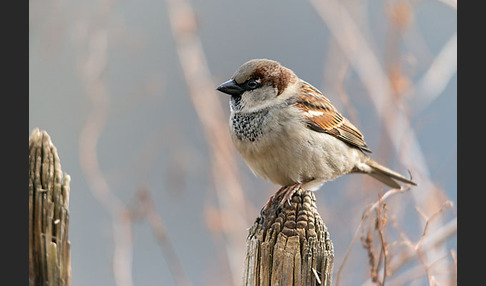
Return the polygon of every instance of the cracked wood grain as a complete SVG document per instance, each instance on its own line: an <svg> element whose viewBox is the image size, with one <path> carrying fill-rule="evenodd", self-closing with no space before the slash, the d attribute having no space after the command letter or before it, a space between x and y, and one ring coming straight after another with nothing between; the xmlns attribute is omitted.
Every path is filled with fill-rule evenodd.
<svg viewBox="0 0 486 286"><path fill-rule="evenodd" d="M270 208L258 217L249 231L247 239L245 266L243 278L243 285L261 286L282 285L331 285L332 272L334 256L333 246L329 233L316 208L316 200L314 194L309 191L300 190L293 195L290 205L286 202L282 208L278 208L279 198L274 199Z"/></svg>
<svg viewBox="0 0 486 286"><path fill-rule="evenodd" d="M70 176L63 173L56 147L53 144L47 132L35 128L29 139L29 286L49 286L54 285L69 286L71 281L70 248L70 243L68 239Z"/></svg>

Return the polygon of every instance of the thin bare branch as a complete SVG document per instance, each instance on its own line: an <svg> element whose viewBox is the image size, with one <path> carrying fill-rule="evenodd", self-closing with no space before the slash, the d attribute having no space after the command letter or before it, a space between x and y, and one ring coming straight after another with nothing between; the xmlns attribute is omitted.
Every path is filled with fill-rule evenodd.
<svg viewBox="0 0 486 286"><path fill-rule="evenodd" d="M425 226L421 237L415 245L415 249L418 257L424 268L426 272L429 283L429 285L438 285L434 277L431 272L432 267L431 266L433 262L429 263L425 256L426 249L422 248L423 241L427 235L432 221L436 219L447 208L451 208L454 204L450 201L445 201L440 208L440 209L435 212L430 216L426 218ZM439 258L435 259L439 261Z"/></svg>
<svg viewBox="0 0 486 286"><path fill-rule="evenodd" d="M383 256L383 277L381 283L383 285L385 285L385 281L387 276L388 256L387 243L384 236L384 231L383 229L386 224L386 204L382 202L382 207L378 207L377 225L380 241L381 248ZM382 201L382 197L380 195L379 201L381 202Z"/></svg>
<svg viewBox="0 0 486 286"><path fill-rule="evenodd" d="M336 286L339 285L341 275L348 257L357 237L365 222L368 218L371 212L377 209L380 205L380 203L385 201L389 197L396 194L405 192L409 189L392 189L388 191L382 196L381 196L379 200L374 203L368 208L364 212L361 219L360 223L356 229L350 244L347 249L342 261L338 269L336 276Z"/></svg>
<svg viewBox="0 0 486 286"><path fill-rule="evenodd" d="M424 229L423 234L417 243L413 243L404 233L400 231L396 225L395 226L399 232L402 239L399 243L408 246L399 251L394 254L395 259L389 264L389 273L396 273L401 268L408 264L413 259L420 258L417 251L419 248L424 252L431 248L433 248L443 243L452 236L457 233L457 217L454 218L433 232L429 233L428 230ZM450 202L446 201L440 209L427 219L434 219L438 215L445 209L451 207ZM424 268L423 260L419 266L422 270L422 273L427 273L426 270L432 263L425 267ZM362 285L373 285L373 281L369 279ZM408 270L412 273L421 272L418 270ZM403 278L395 277L394 280L400 281ZM445 257L439 257L436 262Z"/></svg>

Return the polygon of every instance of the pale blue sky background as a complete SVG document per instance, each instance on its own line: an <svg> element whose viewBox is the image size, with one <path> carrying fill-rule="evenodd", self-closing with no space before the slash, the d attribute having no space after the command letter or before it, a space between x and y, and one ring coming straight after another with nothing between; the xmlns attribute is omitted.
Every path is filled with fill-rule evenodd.
<svg viewBox="0 0 486 286"><path fill-rule="evenodd" d="M210 161L206 138L190 100L170 27L165 1L36 1L30 2L29 51L29 130L40 128L48 132L58 150L63 170L71 175L70 220L70 239L72 243L72 285L116 285L112 273L113 244L111 218L90 191L80 165L79 152L79 136L92 108L82 77L82 68L89 46L84 37L102 26L107 32L107 69L103 74L109 98L108 119L97 146L99 163L110 187L120 199L128 204L134 201L136 189L144 185L150 189L157 211L164 220L175 249L193 285L228 285L228 277L224 277L225 263L217 249L220 242L208 228L204 218L207 205L216 205L209 167ZM252 58L269 58L279 61L318 88L348 117L347 110L333 83L337 77L329 67L331 50L338 49L329 30L311 4L305 1L239 1L197 0L191 2L197 14L199 29L198 33L215 86L228 79L239 65ZM445 198L457 203L457 76L455 72L434 101L423 107L420 97L425 95L414 93L403 99L434 183L444 190ZM434 59L457 30L457 10L439 1L419 1L412 4L412 26L405 31L401 45L402 70L412 84L418 84ZM360 219L364 204L358 176L347 176L325 185L316 195L323 219L329 228L336 252L336 264L341 261ZM370 99L356 72L350 69L345 78L346 92L359 120L358 126L376 158L386 153L389 166L406 175L407 168L397 161L398 156L388 145ZM161 250L145 221L133 225L133 285L175 285ZM345 1L363 17L358 19L365 37L384 65L390 28L384 1ZM254 216L277 187L253 176L237 154L246 195L256 208ZM353 248L366 267L366 254L358 244ZM420 232L410 225L411 238L418 239ZM226 108L228 98L214 91ZM405 195L399 199L410 206L412 197ZM363 281L367 274L365 269L354 281ZM376 193L365 200L374 201L377 197ZM448 244L456 250L454 238Z"/></svg>

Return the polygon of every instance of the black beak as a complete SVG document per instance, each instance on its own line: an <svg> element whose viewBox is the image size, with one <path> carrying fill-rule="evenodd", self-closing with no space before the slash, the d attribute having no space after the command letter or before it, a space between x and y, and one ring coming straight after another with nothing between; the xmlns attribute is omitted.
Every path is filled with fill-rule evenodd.
<svg viewBox="0 0 486 286"><path fill-rule="evenodd" d="M244 91L244 89L239 86L234 80L230 80L223 83L216 88L218 91L234 96L241 96L241 95Z"/></svg>

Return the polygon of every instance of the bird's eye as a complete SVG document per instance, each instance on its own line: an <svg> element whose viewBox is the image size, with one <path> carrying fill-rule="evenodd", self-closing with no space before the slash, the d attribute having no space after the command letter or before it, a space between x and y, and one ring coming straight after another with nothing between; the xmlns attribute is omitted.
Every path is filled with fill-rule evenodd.
<svg viewBox="0 0 486 286"><path fill-rule="evenodd" d="M247 81L247 87L250 89L254 89L260 86L259 82L258 81L254 79L251 79Z"/></svg>

